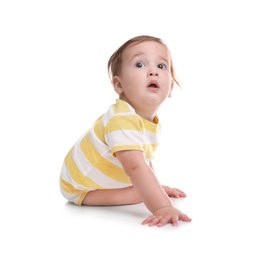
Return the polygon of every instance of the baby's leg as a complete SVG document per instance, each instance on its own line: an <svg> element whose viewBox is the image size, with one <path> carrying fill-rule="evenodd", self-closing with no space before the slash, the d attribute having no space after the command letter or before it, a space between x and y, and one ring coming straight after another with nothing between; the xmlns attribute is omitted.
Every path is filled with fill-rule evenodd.
<svg viewBox="0 0 264 260"><path fill-rule="evenodd" d="M84 199L82 203L82 205L91 205L95 206L96 205L101 206L122 205L134 204L139 203L142 201L135 190L133 186L129 187L116 189L100 189L88 192Z"/></svg>

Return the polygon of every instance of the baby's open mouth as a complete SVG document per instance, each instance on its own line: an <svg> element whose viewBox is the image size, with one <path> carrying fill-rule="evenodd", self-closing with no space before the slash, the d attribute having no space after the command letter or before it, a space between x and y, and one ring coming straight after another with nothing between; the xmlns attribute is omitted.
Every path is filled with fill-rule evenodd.
<svg viewBox="0 0 264 260"><path fill-rule="evenodd" d="M147 87L158 88L158 86L156 84L152 83Z"/></svg>

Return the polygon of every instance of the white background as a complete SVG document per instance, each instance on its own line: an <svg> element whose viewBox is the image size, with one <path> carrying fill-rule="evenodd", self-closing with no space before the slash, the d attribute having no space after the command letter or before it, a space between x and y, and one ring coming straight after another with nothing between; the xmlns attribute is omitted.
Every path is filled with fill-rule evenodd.
<svg viewBox="0 0 264 260"><path fill-rule="evenodd" d="M260 0L240 1L187 1L157 0L134 1L55 1L0 1L0 79L1 147L1 213L0 217L1 259L135 259L237 259L264 259L263 245L264 224L263 201L264 147L263 101L264 75L263 5ZM79 207L67 203L60 193L58 184L60 168L65 155L74 143L107 108L117 98L108 79L107 62L111 54L128 39L141 34L147 34L162 38L169 45L183 90L175 89L172 98L166 101L159 114L163 130L163 134L155 163L157 174L162 183L179 188L187 193L187 198L174 201L176 206L192 218L192 223L182 223L176 228L169 225L162 228L142 226L140 222L150 214L143 205L116 207Z"/></svg>

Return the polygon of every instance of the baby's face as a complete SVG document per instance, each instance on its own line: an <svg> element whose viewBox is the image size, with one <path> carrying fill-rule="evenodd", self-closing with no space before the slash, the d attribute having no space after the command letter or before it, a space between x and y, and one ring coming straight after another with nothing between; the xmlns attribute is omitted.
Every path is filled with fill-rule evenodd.
<svg viewBox="0 0 264 260"><path fill-rule="evenodd" d="M161 104L171 93L173 86L173 82L170 70L171 66L170 62L171 58L168 49L163 44L152 41L148 41L128 46L124 51L122 55L122 64L120 76L115 76L114 83L115 89L120 95L120 97L130 103L134 107L136 111L143 111L147 110L155 112Z"/></svg>

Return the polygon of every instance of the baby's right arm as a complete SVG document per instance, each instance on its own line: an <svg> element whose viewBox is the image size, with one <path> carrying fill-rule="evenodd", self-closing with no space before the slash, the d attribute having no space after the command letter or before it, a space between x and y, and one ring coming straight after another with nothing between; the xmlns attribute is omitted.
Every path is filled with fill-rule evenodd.
<svg viewBox="0 0 264 260"><path fill-rule="evenodd" d="M148 209L152 212L153 216L150 217L143 221L143 224L162 226L168 223L172 223L173 225L177 225L179 220L188 221L192 221L188 217L175 208L174 208L171 200L162 187L155 175L152 169L148 164L145 157L144 153L141 151L130 150L126 151L122 151L116 152L116 156L121 163L126 173L129 176L134 187L142 199Z"/></svg>

